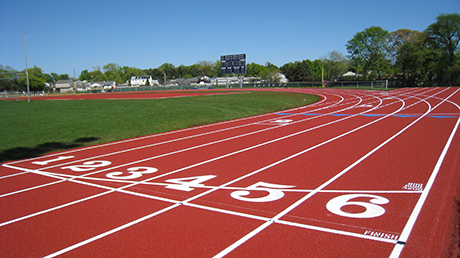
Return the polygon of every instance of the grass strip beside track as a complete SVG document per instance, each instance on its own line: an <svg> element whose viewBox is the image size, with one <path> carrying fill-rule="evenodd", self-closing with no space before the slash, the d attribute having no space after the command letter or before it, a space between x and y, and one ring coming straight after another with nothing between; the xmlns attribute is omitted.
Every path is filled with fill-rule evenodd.
<svg viewBox="0 0 460 258"><path fill-rule="evenodd" d="M182 98L126 100L102 99L80 100L36 100L29 103L25 101L0 101L0 162L39 156L47 153L141 136L229 120L283 110L304 105L318 101L320 97L305 94L277 92L252 92L248 94L236 94L201 96Z"/></svg>

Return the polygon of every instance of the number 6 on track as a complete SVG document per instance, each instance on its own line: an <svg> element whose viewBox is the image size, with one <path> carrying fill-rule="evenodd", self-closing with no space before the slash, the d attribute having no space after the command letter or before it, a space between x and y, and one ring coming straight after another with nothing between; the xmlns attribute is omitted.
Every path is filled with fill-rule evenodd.
<svg viewBox="0 0 460 258"><path fill-rule="evenodd" d="M349 194L336 197L332 199L327 203L326 208L331 212L337 215L353 218L372 218L380 216L385 213L385 209L379 205L385 204L389 203L389 200L383 197L375 195L365 194ZM348 205L356 205L365 208L365 211L358 213L351 213L342 211L341 208ZM349 201L356 198L364 198L371 198L370 202L356 201Z"/></svg>

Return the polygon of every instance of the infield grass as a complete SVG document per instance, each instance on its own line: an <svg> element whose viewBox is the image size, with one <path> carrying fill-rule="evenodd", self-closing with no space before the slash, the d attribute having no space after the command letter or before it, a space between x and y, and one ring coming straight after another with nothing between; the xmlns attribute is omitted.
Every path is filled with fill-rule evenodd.
<svg viewBox="0 0 460 258"><path fill-rule="evenodd" d="M161 99L123 100L33 100L29 103L25 101L0 101L0 162L39 156L47 153L141 136L196 126L293 108L318 101L319 97L305 94L277 92L251 92L239 94L199 96L192 97Z"/></svg>

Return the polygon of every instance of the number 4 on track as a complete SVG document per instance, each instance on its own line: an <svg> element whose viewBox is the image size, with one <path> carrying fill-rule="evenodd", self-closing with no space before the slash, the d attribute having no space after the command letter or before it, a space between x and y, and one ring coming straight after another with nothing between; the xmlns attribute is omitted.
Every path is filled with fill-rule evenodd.
<svg viewBox="0 0 460 258"><path fill-rule="evenodd" d="M182 191L186 191L188 192L194 190L193 186L194 187L204 187L205 185L201 183L216 177L215 175L206 175L204 176L199 176L183 178L169 179L164 181L170 183L175 183L173 184L168 184L165 188L178 190Z"/></svg>

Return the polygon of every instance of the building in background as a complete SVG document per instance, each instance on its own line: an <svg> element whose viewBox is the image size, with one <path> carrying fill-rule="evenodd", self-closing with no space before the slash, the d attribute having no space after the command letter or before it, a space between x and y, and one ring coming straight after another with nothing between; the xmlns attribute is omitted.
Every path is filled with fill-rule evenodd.
<svg viewBox="0 0 460 258"><path fill-rule="evenodd" d="M151 78L153 77L146 75L142 76L132 76L130 80L130 84L132 87L145 86L150 86L159 85L159 84L158 80L155 80Z"/></svg>

